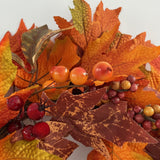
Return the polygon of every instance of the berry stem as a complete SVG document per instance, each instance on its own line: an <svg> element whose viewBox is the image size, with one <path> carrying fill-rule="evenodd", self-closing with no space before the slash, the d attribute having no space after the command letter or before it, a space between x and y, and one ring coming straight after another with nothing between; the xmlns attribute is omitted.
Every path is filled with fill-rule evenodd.
<svg viewBox="0 0 160 160"><path fill-rule="evenodd" d="M57 89L67 88L70 87L70 88L77 87L86 87L86 85L68 85L64 86L59 86L55 87L57 86L53 87L47 87L40 90L36 91L29 96L32 97L34 95L44 91L48 89L56 88Z"/></svg>

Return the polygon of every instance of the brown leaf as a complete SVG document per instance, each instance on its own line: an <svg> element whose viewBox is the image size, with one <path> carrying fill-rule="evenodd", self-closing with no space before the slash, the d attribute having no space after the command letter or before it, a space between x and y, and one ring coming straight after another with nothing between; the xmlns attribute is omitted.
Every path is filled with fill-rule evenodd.
<svg viewBox="0 0 160 160"><path fill-rule="evenodd" d="M48 29L47 25L44 25L44 26L30 30L30 31L23 33L22 38L22 50L25 57L32 67L32 71L34 71L34 73L37 69L37 61L42 52L46 45L48 40L53 36L59 33L63 30L63 31L66 30L71 29L71 27L66 29L51 31L53 30Z"/></svg>
<svg viewBox="0 0 160 160"><path fill-rule="evenodd" d="M83 113L92 109L100 100L103 94L105 93L106 89L107 88L103 88L92 92L88 92L83 94L77 95L73 95L69 92L67 91L61 94L61 96L59 98L56 103L56 111L54 108L52 111L54 115L55 115L57 119L59 118L61 119L62 118L72 117L70 118L75 119L80 118L84 116Z"/></svg>
<svg viewBox="0 0 160 160"><path fill-rule="evenodd" d="M159 144L149 144L145 147L145 151L154 159L152 160L159 160L160 158L160 139L158 143Z"/></svg>
<svg viewBox="0 0 160 160"><path fill-rule="evenodd" d="M40 141L39 146L39 148L45 150L50 153L53 154L57 155L65 160L66 159L67 159L69 155L73 152L74 149L78 147L78 145L73 142L70 141L66 139L62 138L63 137L67 136L69 131L72 129L72 126L70 126L65 123L60 122L48 121L47 123L49 124L50 128L50 134L42 141Z"/></svg>

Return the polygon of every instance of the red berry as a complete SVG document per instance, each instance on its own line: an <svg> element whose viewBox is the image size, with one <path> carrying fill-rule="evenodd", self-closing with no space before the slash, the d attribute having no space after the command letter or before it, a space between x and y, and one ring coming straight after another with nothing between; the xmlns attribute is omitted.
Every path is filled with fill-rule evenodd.
<svg viewBox="0 0 160 160"><path fill-rule="evenodd" d="M118 92L118 96L121 100L122 99L125 97L125 93L123 92Z"/></svg>
<svg viewBox="0 0 160 160"><path fill-rule="evenodd" d="M14 95L10 97L7 99L7 105L10 110L17 111L22 108L24 104L23 100L20 96L16 95Z"/></svg>
<svg viewBox="0 0 160 160"><path fill-rule="evenodd" d="M156 113L153 115L153 119L158 120L156 119L160 119L160 113Z"/></svg>
<svg viewBox="0 0 160 160"><path fill-rule="evenodd" d="M116 96L117 95L117 91L110 89L110 91L109 89L107 93L109 98L112 98Z"/></svg>
<svg viewBox="0 0 160 160"><path fill-rule="evenodd" d="M18 121L14 121L10 123L8 127L8 132L11 133L21 128L22 126L20 122Z"/></svg>
<svg viewBox="0 0 160 160"><path fill-rule="evenodd" d="M34 136L40 139L42 139L46 137L48 134L49 136L50 130L49 125L45 122L38 122L40 123L36 123L33 128L32 132Z"/></svg>
<svg viewBox="0 0 160 160"><path fill-rule="evenodd" d="M143 123L144 119L145 120L142 114L136 114L134 117L135 121L140 124Z"/></svg>
<svg viewBox="0 0 160 160"><path fill-rule="evenodd" d="M156 120L155 124L157 128L160 128L160 119Z"/></svg>
<svg viewBox="0 0 160 160"><path fill-rule="evenodd" d="M118 97L113 97L111 100L114 104L118 104L120 102L120 98Z"/></svg>
<svg viewBox="0 0 160 160"><path fill-rule="evenodd" d="M132 85L131 83L130 91L133 92L137 91L138 87L138 85L134 83Z"/></svg>
<svg viewBox="0 0 160 160"><path fill-rule="evenodd" d="M152 122L147 120L146 120L142 123L142 127L147 131L150 132L152 128Z"/></svg>
<svg viewBox="0 0 160 160"><path fill-rule="evenodd" d="M25 126L22 131L22 135L25 140L30 141L34 140L35 138L32 133L33 127L32 125L27 125L29 126Z"/></svg>
<svg viewBox="0 0 160 160"><path fill-rule="evenodd" d="M132 83L133 83L137 80L136 79L134 76L130 75L127 77L127 80L131 82Z"/></svg>
<svg viewBox="0 0 160 160"><path fill-rule="evenodd" d="M127 116L131 118L133 118L135 114L136 113L132 110L128 110L127 112Z"/></svg>
<svg viewBox="0 0 160 160"><path fill-rule="evenodd" d="M30 119L34 120L38 120L42 118L43 118L43 117L45 114L44 107L42 106L38 103L32 103L28 106L27 110L27 114Z"/></svg>
<svg viewBox="0 0 160 160"><path fill-rule="evenodd" d="M141 112L142 108L140 106L136 106L132 109L136 112L134 113L138 113Z"/></svg>

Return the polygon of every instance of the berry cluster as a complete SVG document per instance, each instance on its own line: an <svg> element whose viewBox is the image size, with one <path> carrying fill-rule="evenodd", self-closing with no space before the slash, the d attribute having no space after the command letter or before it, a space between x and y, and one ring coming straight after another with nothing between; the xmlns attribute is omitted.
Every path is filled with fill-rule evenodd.
<svg viewBox="0 0 160 160"><path fill-rule="evenodd" d="M160 131L160 105L152 105L154 106L148 105L149 106L145 106L143 110L140 106L134 106L133 108L129 108L128 111L128 116L132 118L147 131L149 132L153 130L158 131Z"/></svg>
<svg viewBox="0 0 160 160"><path fill-rule="evenodd" d="M50 133L50 129L48 124L45 122L39 122L34 124L36 125L26 125L26 126L23 124L24 112L21 112L24 106L24 104L23 100L20 96L16 95L14 95L7 99L7 105L10 110L16 111L20 110L20 113L18 117L10 122L8 126L8 133L11 133L22 128L22 135L25 140L30 141L36 139L34 138L38 138L41 139L45 137ZM31 103L26 110L27 117L30 119L35 121L38 120L42 119L45 114L45 105L43 105L39 103Z"/></svg>
<svg viewBox="0 0 160 160"><path fill-rule="evenodd" d="M129 75L126 80L118 81L114 81L110 84L108 89L107 90L107 91L102 98L102 102L105 103L108 101L110 101L114 103L115 104L119 103L121 99L122 101L125 97L125 92L128 91L134 92L138 89L138 85L135 83L136 79L134 76L130 75Z"/></svg>

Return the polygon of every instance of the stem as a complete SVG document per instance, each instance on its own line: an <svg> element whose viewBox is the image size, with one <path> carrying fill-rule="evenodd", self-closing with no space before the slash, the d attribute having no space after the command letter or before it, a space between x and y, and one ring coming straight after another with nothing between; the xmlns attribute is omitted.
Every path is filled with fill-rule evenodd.
<svg viewBox="0 0 160 160"><path fill-rule="evenodd" d="M19 77L21 76L16 75L17 77L24 81L29 82L31 82L27 80L22 78L23 77ZM42 85L36 82L32 83L32 85L37 84L41 86L42 86Z"/></svg>
<svg viewBox="0 0 160 160"><path fill-rule="evenodd" d="M30 97L41 92L45 91L45 90L54 88L59 89L66 88L71 87L69 88L78 87L86 87L86 85L70 85L68 86L67 84L66 86L52 87L47 87L35 92L30 95Z"/></svg>

